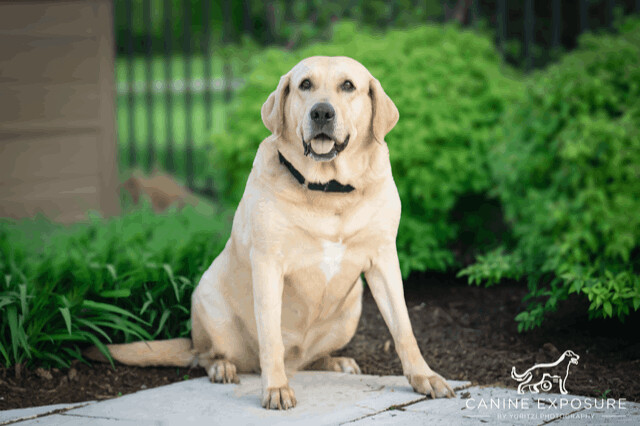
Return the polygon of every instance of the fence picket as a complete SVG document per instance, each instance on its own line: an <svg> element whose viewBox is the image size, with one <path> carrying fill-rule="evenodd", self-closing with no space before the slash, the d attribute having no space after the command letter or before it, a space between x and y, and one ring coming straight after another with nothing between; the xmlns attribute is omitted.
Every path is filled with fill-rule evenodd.
<svg viewBox="0 0 640 426"><path fill-rule="evenodd" d="M146 86L146 94L145 98L147 113L145 119L146 123L147 153L147 170L149 171L153 168L155 160L154 116L153 91L153 69L152 46L152 41L151 32L152 34L151 4L151 0L145 0L143 4L143 13L144 27L146 32L145 43L145 49L146 53L145 62L146 68L145 72Z"/></svg>
<svg viewBox="0 0 640 426"><path fill-rule="evenodd" d="M530 71L533 66L533 54L534 32L534 9L533 0L525 0L525 9L524 14L525 14L524 37L525 61L525 67L526 71Z"/></svg>
<svg viewBox="0 0 640 426"><path fill-rule="evenodd" d="M183 50L185 55L184 64L184 78L186 87L185 94L185 109L186 113L185 122L185 159L187 186L191 189L195 188L194 176L193 141L193 116L192 93L191 89L192 81L192 63L191 26L192 12L189 0L183 0L184 21Z"/></svg>
<svg viewBox="0 0 640 426"><path fill-rule="evenodd" d="M561 28L561 19L562 15L561 6L560 0L553 0L552 5L552 44L553 48L557 48L560 46Z"/></svg>
<svg viewBox="0 0 640 426"><path fill-rule="evenodd" d="M243 0L242 4L243 18L243 23L244 33L250 36L254 35L253 34L253 25L251 17L251 5L250 0Z"/></svg>
<svg viewBox="0 0 640 426"><path fill-rule="evenodd" d="M174 138L173 133L173 98L172 91L173 85L172 60L172 20L173 16L171 6L171 0L164 0L163 10L164 28L164 71L165 85L168 85L168 90L165 91L165 98L166 104L164 121L166 128L165 151L164 162L166 169L170 172L174 172L175 166L173 151Z"/></svg>
<svg viewBox="0 0 640 426"><path fill-rule="evenodd" d="M588 0L580 0L579 3L580 26L580 32L582 33L588 30L589 29L588 14L589 5Z"/></svg>
<svg viewBox="0 0 640 426"><path fill-rule="evenodd" d="M129 150L129 167L131 168L135 167L137 157L135 130L134 91L132 89L135 84L134 68L133 23L133 19L132 2L126 2L127 36L127 81L129 89L127 99L127 103Z"/></svg>
<svg viewBox="0 0 640 426"><path fill-rule="evenodd" d="M231 4L230 0L222 0L223 6L223 42L226 46L233 38L233 33L231 23L232 18L231 11ZM224 59L223 70L224 92L224 101L226 105L231 101L232 82L233 76L229 58L225 55Z"/></svg>
<svg viewBox="0 0 640 426"><path fill-rule="evenodd" d="M497 12L498 34L498 45L500 52L503 58L505 55L506 29L507 21L506 0L498 0L497 5Z"/></svg>
<svg viewBox="0 0 640 426"><path fill-rule="evenodd" d="M203 3L204 29L204 36L202 54L204 62L204 79L205 119L205 134L210 134L212 127L212 122L213 104L211 92L211 87L213 80L211 61L211 49L210 45L211 39L211 0L204 0ZM209 194L213 194L214 188L214 183L210 173L207 173L205 180L205 191Z"/></svg>
<svg viewBox="0 0 640 426"><path fill-rule="evenodd" d="M606 24L608 29L611 30L613 29L614 17L613 18L615 2L614 0L607 0L606 3Z"/></svg>

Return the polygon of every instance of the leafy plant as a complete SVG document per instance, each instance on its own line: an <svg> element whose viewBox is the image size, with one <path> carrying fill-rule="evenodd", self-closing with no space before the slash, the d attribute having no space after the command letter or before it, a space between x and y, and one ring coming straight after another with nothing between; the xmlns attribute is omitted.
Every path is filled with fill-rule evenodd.
<svg viewBox="0 0 640 426"><path fill-rule="evenodd" d="M541 324L546 313L556 309L559 302L575 292L586 296L590 303L589 312L592 317L616 317L622 320L633 310L640 308L640 146L640 20L630 20L623 24L618 35L586 35L581 38L579 49L567 55L557 64L533 76L528 86L526 98L505 116L495 147L491 151L491 171L497 185L495 193L500 199L513 228L516 244L501 251L478 258L478 263L462 271L473 282L484 280L491 285L504 276L526 276L530 290L528 308L516 318L522 331Z"/></svg>
<svg viewBox="0 0 640 426"><path fill-rule="evenodd" d="M95 217L88 223L68 227L53 224L44 219L18 221L0 220L0 360L6 367L18 363L50 363L65 366L73 359L81 359L81 347L92 343L103 350L105 342L185 336L189 333L189 303L191 294L201 275L222 248L229 228L229 220L222 212L212 217L190 208L158 216L147 206L121 217L105 220Z"/></svg>

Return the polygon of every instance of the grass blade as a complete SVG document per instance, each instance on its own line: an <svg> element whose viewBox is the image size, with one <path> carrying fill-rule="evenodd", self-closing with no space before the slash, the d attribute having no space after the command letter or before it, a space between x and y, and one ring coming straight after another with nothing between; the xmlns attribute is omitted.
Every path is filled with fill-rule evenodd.
<svg viewBox="0 0 640 426"><path fill-rule="evenodd" d="M114 305L99 302L95 302L90 300L86 300L82 302L82 306L85 308L91 309L99 311L103 311L115 313L129 317L134 319L144 324L149 325L146 322L135 315L121 308Z"/></svg>
<svg viewBox="0 0 640 426"><path fill-rule="evenodd" d="M59 310L64 320L69 334L73 333L72 332L72 328L71 317L70 311L68 307L60 307Z"/></svg>

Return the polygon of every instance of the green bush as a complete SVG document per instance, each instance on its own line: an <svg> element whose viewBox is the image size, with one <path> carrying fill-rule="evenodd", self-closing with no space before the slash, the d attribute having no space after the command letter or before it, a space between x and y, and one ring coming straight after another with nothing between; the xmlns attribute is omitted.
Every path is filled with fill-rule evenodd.
<svg viewBox="0 0 640 426"><path fill-rule="evenodd" d="M546 312L555 310L558 303L572 293L584 294L590 302L590 316L623 318L640 305L640 21L628 21L617 35L584 35L577 50L567 55L557 64L533 76L527 90L526 98L505 117L499 141L491 152L491 167L498 194L513 228L516 245L500 249L478 259L478 263L464 270L471 282L487 281L490 285L505 277L526 277L530 289L528 309L517 317L521 331L540 325Z"/></svg>
<svg viewBox="0 0 640 426"><path fill-rule="evenodd" d="M121 342L136 339L170 338L188 335L190 331L189 314L191 294L202 274L222 248L229 228L229 218L220 214L213 217L189 208L160 215L154 214L149 206L121 217L105 220L96 218L87 224L79 224L69 227L53 224L45 220L0 221L0 361L7 367L17 363L27 363L67 365L72 358L80 359L82 345L95 344L104 349L103 342Z"/></svg>
<svg viewBox="0 0 640 426"><path fill-rule="evenodd" d="M381 83L400 111L400 121L387 137L394 176L402 199L403 213L398 240L399 253L404 276L413 270L437 269L442 270L456 264L450 246L458 237L460 229L450 214L468 194L484 194L490 187L486 153L493 141L491 134L506 106L520 95L521 84L505 76L506 70L489 37L452 26L428 26L405 30L393 30L381 35L371 34L355 28L353 24L341 24L336 27L331 42L317 44L292 52L273 48L254 58L255 64L244 88L237 96L224 133L214 135L213 167L219 174L216 180L223 198L233 204L240 200L258 145L268 134L260 118L261 105L275 88L281 76L300 60L313 55L350 56L364 64ZM483 220L465 220L481 228Z"/></svg>

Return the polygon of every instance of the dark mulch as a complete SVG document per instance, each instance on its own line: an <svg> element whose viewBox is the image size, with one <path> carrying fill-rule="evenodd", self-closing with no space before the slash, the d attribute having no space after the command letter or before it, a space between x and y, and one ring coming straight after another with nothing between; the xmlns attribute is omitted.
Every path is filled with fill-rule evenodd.
<svg viewBox="0 0 640 426"><path fill-rule="evenodd" d="M461 280L446 276L425 275L411 280L405 295L413 328L421 350L431 368L447 378L465 380L481 384L497 384L515 388L518 384L509 376L514 365L519 373L540 362L554 362L565 350L570 349L580 356L579 365L571 366L566 388L572 394L599 397L604 393L611 398L625 398L630 401L640 401L640 342L637 333L640 328L640 315L634 314L623 323L616 320L589 320L587 313L588 303L585 298L576 296L561 304L558 311L549 317L540 329L518 334L514 317L527 306L521 300L527 292L525 285L514 283L487 288L471 287ZM363 316L356 336L341 353L355 357L365 374L402 374L401 365L392 346L385 352L385 344L391 337L371 297L368 293L363 306Z"/></svg>
<svg viewBox="0 0 640 426"><path fill-rule="evenodd" d="M640 315L634 315L623 324L612 320L587 320L585 301L575 297L560 306L559 312L549 318L543 327L532 332L518 334L513 317L524 308L521 300L527 290L520 284L502 285L487 289L467 286L463 281L441 275L424 275L412 279L405 292L414 332L425 357L432 368L447 378L468 380L481 384L497 384L513 387L517 384L509 376L513 365L521 372L536 363L555 361L564 350L570 349L580 355L580 365L572 366L566 386L570 393L597 397L606 392L608 397L640 401L640 343L636 333L640 326ZM147 368L101 365L89 366L77 362L71 370L26 370L20 371L0 369L0 410L57 403L105 399L153 387L204 375L202 369ZM389 334L370 294L366 290L362 317L356 336L339 354L354 357L366 374L403 374Z"/></svg>

